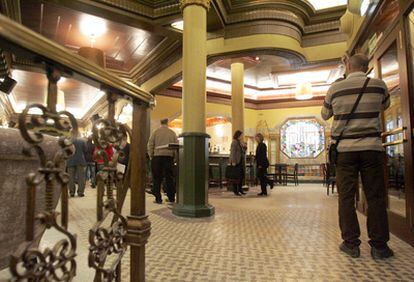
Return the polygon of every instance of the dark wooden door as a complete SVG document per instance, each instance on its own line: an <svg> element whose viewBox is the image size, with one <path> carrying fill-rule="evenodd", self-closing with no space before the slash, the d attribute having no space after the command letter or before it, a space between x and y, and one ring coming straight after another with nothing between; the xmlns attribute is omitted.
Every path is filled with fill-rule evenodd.
<svg viewBox="0 0 414 282"><path fill-rule="evenodd" d="M386 171L385 175L387 188L387 195L389 216L391 231L408 242L414 245L413 221L412 217L413 203L412 199L413 189L413 169L412 124L413 102L409 79L410 64L405 31L403 21L390 34L383 42L374 56L377 76L384 80L388 88L391 98L391 105L383 114L383 144L386 154Z"/></svg>

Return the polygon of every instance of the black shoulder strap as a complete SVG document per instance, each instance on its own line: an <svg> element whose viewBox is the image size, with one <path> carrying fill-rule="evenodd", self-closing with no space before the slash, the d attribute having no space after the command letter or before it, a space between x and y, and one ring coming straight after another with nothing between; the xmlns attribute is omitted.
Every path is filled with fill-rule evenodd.
<svg viewBox="0 0 414 282"><path fill-rule="evenodd" d="M357 98L355 103L349 115L348 114L348 119L347 119L345 124L339 136L336 139L338 143L342 138L347 126L352 118L356 110L365 91L370 80L370 79L368 76L367 79L365 81L360 93Z"/></svg>

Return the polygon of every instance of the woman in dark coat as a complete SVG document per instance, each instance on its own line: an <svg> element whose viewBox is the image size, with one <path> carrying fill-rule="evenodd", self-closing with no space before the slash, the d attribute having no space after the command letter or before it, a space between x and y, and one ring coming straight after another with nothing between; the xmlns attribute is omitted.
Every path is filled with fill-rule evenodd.
<svg viewBox="0 0 414 282"><path fill-rule="evenodd" d="M267 177L267 168L269 167L269 163L267 155L267 147L265 143L263 142L264 138L262 134L258 133L256 136L256 140L258 144L256 151L256 159L257 173L257 177L259 178L261 189L261 193L258 194L258 196L267 196L267 185L269 184L272 190L273 188L273 181L270 181Z"/></svg>
<svg viewBox="0 0 414 282"><path fill-rule="evenodd" d="M236 167L238 172L238 182L233 184L234 194L238 196L244 195L246 193L242 190L245 175L244 171L245 163L245 158L246 146L240 139L243 133L238 129L234 134L232 143L231 145L229 161L230 165Z"/></svg>

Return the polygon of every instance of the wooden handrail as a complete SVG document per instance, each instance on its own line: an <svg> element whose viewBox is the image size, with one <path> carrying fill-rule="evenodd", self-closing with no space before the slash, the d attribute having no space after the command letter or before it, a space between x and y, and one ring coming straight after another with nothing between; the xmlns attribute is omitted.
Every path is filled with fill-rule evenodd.
<svg viewBox="0 0 414 282"><path fill-rule="evenodd" d="M135 85L118 77L99 66L78 55L73 53L64 47L27 28L20 24L0 14L0 39L1 47L10 52L25 56L40 62L60 66L65 72L86 83L104 90L108 90L133 99L137 99L147 104L151 105L155 103L154 96Z"/></svg>
<svg viewBox="0 0 414 282"><path fill-rule="evenodd" d="M393 146L403 144L408 141L405 139L400 139L402 140L398 140L390 142L383 143L382 146L385 147Z"/></svg>
<svg viewBox="0 0 414 282"><path fill-rule="evenodd" d="M406 127L398 127L400 128L396 128L392 130L385 132L382 133L381 136L384 137L395 135L400 133L404 133L404 132L406 129Z"/></svg>

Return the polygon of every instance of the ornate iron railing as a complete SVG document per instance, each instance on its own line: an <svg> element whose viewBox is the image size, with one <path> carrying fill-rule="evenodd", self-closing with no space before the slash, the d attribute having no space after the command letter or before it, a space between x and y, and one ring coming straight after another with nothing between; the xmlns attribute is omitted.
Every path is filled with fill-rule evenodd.
<svg viewBox="0 0 414 282"><path fill-rule="evenodd" d="M65 161L73 152L71 137L61 137L58 141L60 149L52 158L48 159L41 145L43 140L43 133L31 133L28 128L53 124L54 128L64 133L77 134L77 120L68 112L59 112L51 111L41 104L34 104L26 108L19 116L19 129L22 136L29 145L23 152L30 156L35 151L40 161L40 167L36 173L31 173L25 178L28 186L27 195L26 226L26 240L11 258L10 263L10 270L15 280L22 281L37 281L41 280L52 281L70 281L76 274L76 236L68 231L68 185L69 176L65 171ZM43 250L36 246L35 229L36 220L47 229L54 229L64 235L64 239L59 240L53 247L48 247ZM45 209L39 213L35 215L36 207L35 201L37 191L43 182L45 187L44 195ZM58 213L54 208L53 198L59 189L61 193L61 224L57 222ZM39 116L29 116L30 109L38 109L43 113Z"/></svg>
<svg viewBox="0 0 414 282"><path fill-rule="evenodd" d="M98 173L97 222L90 228L89 266L96 271L94 281L121 281L121 262L126 252L130 248L130 281L145 281L145 248L151 229L145 210L146 164L146 145L148 137L149 109L154 101L153 96L134 85L126 82L101 68L26 28L0 15L0 48L17 56L31 60L43 67L49 82L47 92L47 106L37 104L28 106L19 116L19 128L22 136L30 146L31 150L24 151L36 152L40 161L40 166L37 172L28 175L27 182L26 240L10 259L10 270L15 281L70 281L76 276L76 236L68 231L68 183L69 177L64 168L65 161L73 152L72 138L78 132L76 120L69 112L57 112L56 108L58 88L57 83L62 75L81 80L105 91L108 99L108 117L95 122L93 128L94 143L99 149L99 153L104 159L103 169ZM124 176L116 170L117 158L113 160L106 159L102 151L105 147L111 145L119 149L120 141L127 136L131 139L128 170ZM129 98L133 105L132 129L115 122L115 103L119 97ZM65 237L53 245L40 249L35 234L35 225L37 221L46 229L55 229ZM45 132L61 135L58 141L60 149L53 158L49 159L45 155L41 145ZM39 184L44 184L45 210L36 215L36 195ZM130 215L126 216L121 213L128 189L130 189L131 201ZM59 192L61 201L61 222L57 223L58 213L55 209L53 199ZM41 110L42 114L34 116L28 113L34 108ZM31 128L40 129L33 132ZM110 224L104 224L109 220Z"/></svg>
<svg viewBox="0 0 414 282"><path fill-rule="evenodd" d="M122 215L121 204L119 204L121 199L120 194L122 192L124 175L117 170L118 154L109 160L104 150L110 146L114 147L122 158L121 142L127 139L127 134L129 131L125 125L106 119L99 119L93 123L93 138L95 146L98 148L97 154L103 159L103 163L102 167L97 174L97 223L90 231L89 240L90 244L89 255L89 266L96 270L95 281L121 281L121 261L127 249L126 239L127 229L127 220ZM108 263L108 256L113 256L112 261L109 266L105 267ZM105 228L104 223L109 218L111 224ZM117 195L114 199L114 187L116 188Z"/></svg>

